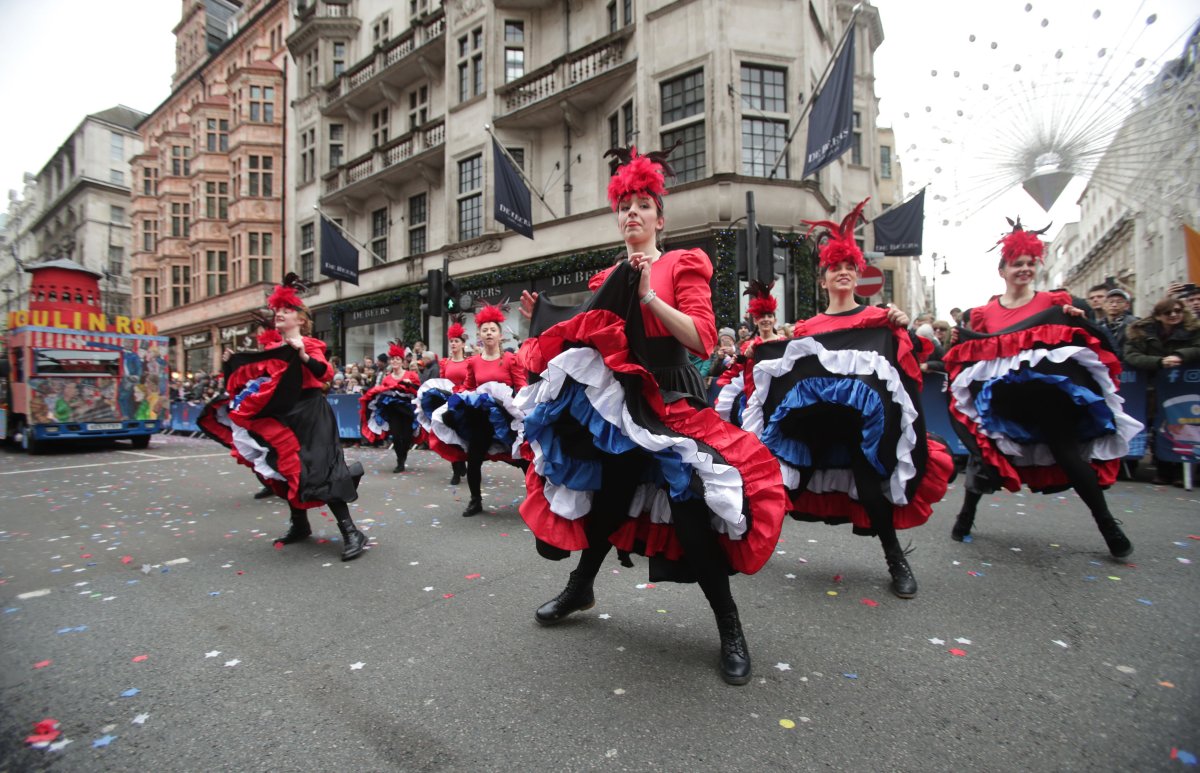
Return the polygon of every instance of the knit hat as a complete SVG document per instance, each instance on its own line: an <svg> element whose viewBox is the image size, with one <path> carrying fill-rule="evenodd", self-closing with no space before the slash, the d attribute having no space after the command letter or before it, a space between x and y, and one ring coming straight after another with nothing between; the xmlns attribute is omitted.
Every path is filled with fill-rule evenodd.
<svg viewBox="0 0 1200 773"><path fill-rule="evenodd" d="M727 327L722 327L718 332L718 339L723 336L727 336L736 341L737 336L735 331L731 328Z"/></svg>

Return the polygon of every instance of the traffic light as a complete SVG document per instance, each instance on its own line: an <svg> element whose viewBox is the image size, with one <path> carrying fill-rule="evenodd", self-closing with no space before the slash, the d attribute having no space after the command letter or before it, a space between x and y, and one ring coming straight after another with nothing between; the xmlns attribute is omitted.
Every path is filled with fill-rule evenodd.
<svg viewBox="0 0 1200 773"><path fill-rule="evenodd" d="M445 309L450 314L461 312L460 303L460 291L457 282L451 278L447 278L444 283L443 288Z"/></svg>
<svg viewBox="0 0 1200 773"><path fill-rule="evenodd" d="M782 267L776 263L773 231L770 227L758 226L754 254L757 280L769 285L776 274L783 274ZM746 246L746 234L743 229L736 232L736 244L737 274L739 279L744 281L748 279L748 258Z"/></svg>
<svg viewBox="0 0 1200 773"><path fill-rule="evenodd" d="M443 308L445 304L443 297L443 272L439 269L429 269L427 273L426 287L422 288L419 292L421 300L420 308L423 313L432 317L441 317Z"/></svg>

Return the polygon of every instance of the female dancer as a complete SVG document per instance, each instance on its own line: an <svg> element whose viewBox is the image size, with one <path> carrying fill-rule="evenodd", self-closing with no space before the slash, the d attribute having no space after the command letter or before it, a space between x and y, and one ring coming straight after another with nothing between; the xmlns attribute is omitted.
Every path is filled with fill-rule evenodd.
<svg viewBox="0 0 1200 773"><path fill-rule="evenodd" d="M930 343L908 334L908 317L898 309L863 306L853 296L866 263L854 239L854 225L861 213L863 201L840 224L824 221L809 224L830 228L830 237L819 250L820 285L829 295L827 310L796 326L792 342L756 345L751 353L755 362L743 425L776 453L792 500L791 515L798 520L851 523L856 534L879 537L892 580L890 586L896 596L907 599L917 595L917 582L897 537L897 530L921 525L929 518L933 504L943 497L954 465L944 445L926 437L919 396L921 377L919 360L928 355Z"/></svg>
<svg viewBox="0 0 1200 773"><path fill-rule="evenodd" d="M753 370L753 353L755 345L785 338L775 329L777 302L771 293L774 283L768 285L755 280L749 282L745 294L751 297L747 308L759 334L742 345L741 353L734 365L724 371L718 379L718 383L721 387L715 402L715 407L720 417L738 426L742 426L742 417L747 397L753 390L753 381L748 376Z"/></svg>
<svg viewBox="0 0 1200 773"><path fill-rule="evenodd" d="M485 305L474 316L481 343L481 352L465 361L466 374L461 387L447 397L445 404L430 413L431 447L453 462L464 458L471 499L462 514L466 518L482 513L482 464L485 459L505 461L524 468L524 461L513 457L513 449L521 426L522 414L513 404L513 392L526 384L526 372L518 363L515 353L501 351L501 324L506 318L500 306ZM426 409L431 390L443 388L447 382L441 379L431 379L422 386L422 410ZM457 452L450 454L447 447L457 447Z"/></svg>
<svg viewBox="0 0 1200 773"><path fill-rule="evenodd" d="M388 369L378 386L371 387L360 399L360 415L361 435L367 443L373 444L390 435L396 459L395 473L405 472L406 459L413 442L414 428L414 401L419 385L419 378L416 372L406 367L406 348L394 342L389 345L388 358Z"/></svg>
<svg viewBox="0 0 1200 773"><path fill-rule="evenodd" d="M662 227L663 163L632 150L614 151L622 160L607 189L628 258L591 278L589 285L596 293L582 311L558 310L528 293L522 295L522 311L531 317L531 334L520 355L539 380L520 392L518 405L527 413L522 451L531 462L521 514L537 538L539 554L559 560L575 549L583 552L563 591L535 611L536 622L550 626L594 605L593 581L612 546L649 556L651 579L699 583L715 614L721 641L719 672L729 684L745 684L751 677L751 661L728 580L731 570L752 573L762 567L777 543L785 503L777 467L756 438L721 421L704 403L703 385L685 353L708 354L717 339L710 293L711 261L699 250L659 251L655 239Z"/></svg>
<svg viewBox="0 0 1200 773"><path fill-rule="evenodd" d="M231 454L241 463L252 468L275 493L288 501L291 517L290 530L274 542L287 545L307 539L312 533L306 509L325 505L334 514L343 537L342 561L360 557L369 541L352 521L347 503L357 499L357 484L364 471L357 461L347 467L340 445L336 420L321 388L332 379L333 373L325 358L325 343L311 336L311 316L295 290L304 288L296 275L289 273L267 300L283 344L262 352L233 354L225 364L226 386L231 398L204 427L210 435L231 448Z"/></svg>
<svg viewBox="0 0 1200 773"><path fill-rule="evenodd" d="M959 330L960 340L946 355L955 427L972 453L967 469L966 498L950 535L961 542L971 533L981 495L994 492L1001 486L1016 492L1024 482L1034 492L1052 493L1073 487L1089 509L1113 557L1129 557L1134 549L1109 510L1102 490L1114 482L1120 461L1142 425L1125 414L1115 390L1121 367L1104 333L1086 321L1086 312L1074 306L1065 291L1035 292L1032 284L1045 247L1036 232L1024 230L1018 220L1000 242L1002 258L997 269L1006 291L970 313L968 330Z"/></svg>
<svg viewBox="0 0 1200 773"><path fill-rule="evenodd" d="M463 328L461 316L456 316L446 331L446 339L450 347L450 355L439 360L439 378L450 384L445 389L445 396L462 387L467 381L467 356L462 352L467 345L467 335ZM467 460L463 459L450 459L450 486L456 486L462 482L462 477L467 474ZM436 450L431 445L430 450Z"/></svg>

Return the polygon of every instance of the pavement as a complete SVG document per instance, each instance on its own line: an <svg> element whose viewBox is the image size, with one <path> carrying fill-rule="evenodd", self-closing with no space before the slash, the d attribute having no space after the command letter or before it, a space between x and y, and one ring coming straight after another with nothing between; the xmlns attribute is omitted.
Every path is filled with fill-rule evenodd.
<svg viewBox="0 0 1200 773"><path fill-rule="evenodd" d="M327 512L313 519L317 539L277 550L270 539L286 529L287 510L279 500L253 500L258 482L209 440L162 436L148 448L66 448L35 457L0 449L0 771L576 771L840 770L1003 771L1187 770L1200 752L1200 492L1118 482L1108 500L1137 548L1130 563L1113 561L1076 495L1000 494L983 502L972 543L956 543L948 535L962 492L955 486L926 526L902 533L921 591L911 602L892 597L880 546L843 528L787 521L776 555L757 576L733 578L756 674L744 688L724 685L716 670L718 636L706 603L695 586L647 583L646 560L627 570L611 559L596 582L597 606L552 629L535 625L532 610L559 591L573 563L541 560L515 508L524 494L518 471L498 464L485 465L485 515L465 520L466 486L449 486L450 466L429 452L414 451L401 475L387 449L347 448L368 470L352 513L373 544L360 560L341 563L337 528ZM39 749L25 741L44 718L56 719L58 734Z"/></svg>

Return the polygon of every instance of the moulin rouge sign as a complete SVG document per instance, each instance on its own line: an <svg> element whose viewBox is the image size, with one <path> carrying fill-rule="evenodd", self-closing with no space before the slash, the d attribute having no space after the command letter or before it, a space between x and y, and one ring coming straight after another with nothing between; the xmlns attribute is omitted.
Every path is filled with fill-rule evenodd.
<svg viewBox="0 0 1200 773"><path fill-rule="evenodd" d="M110 317L103 313L51 310L21 310L8 313L8 330L27 326L91 332L144 335L157 335L157 327L151 322L142 319L120 315Z"/></svg>

